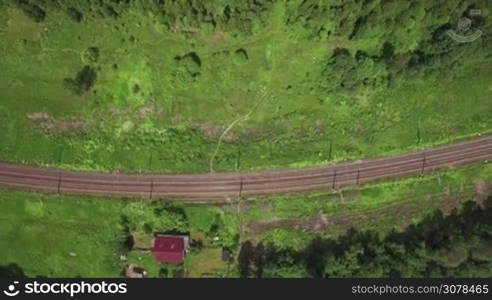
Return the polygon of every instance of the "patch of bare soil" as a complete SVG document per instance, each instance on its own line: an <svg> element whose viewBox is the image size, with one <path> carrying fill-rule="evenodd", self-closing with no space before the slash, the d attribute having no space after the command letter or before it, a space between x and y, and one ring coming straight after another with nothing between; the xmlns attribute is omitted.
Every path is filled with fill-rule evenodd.
<svg viewBox="0 0 492 300"><path fill-rule="evenodd" d="M122 109L114 107L109 109L109 114L114 117L119 116L123 116L134 117L138 119L143 119L149 117L157 117L161 116L164 111L164 108L158 107L155 103L151 102L137 109L130 108Z"/></svg>
<svg viewBox="0 0 492 300"><path fill-rule="evenodd" d="M212 140L217 140L226 128L226 126L222 125L212 124L214 123L204 122L206 123L197 124L197 127L200 132L206 137Z"/></svg>
<svg viewBox="0 0 492 300"><path fill-rule="evenodd" d="M287 228L305 232L320 232L325 230L326 228L331 227L346 231L354 225L354 221L358 218L360 219L360 216L355 217L351 215L339 216L328 216L322 213L307 219L299 218L282 219L276 218L265 220L257 220L249 223L246 227L249 234L258 235L268 230L278 228Z"/></svg>
<svg viewBox="0 0 492 300"><path fill-rule="evenodd" d="M274 134L274 129L272 128L267 129L263 128L246 128L241 131L240 136L242 138L255 139L264 138L270 136Z"/></svg>
<svg viewBox="0 0 492 300"><path fill-rule="evenodd" d="M325 132L327 128L326 124L321 120L316 120L314 124L314 130L316 134L321 134Z"/></svg>
<svg viewBox="0 0 492 300"><path fill-rule="evenodd" d="M361 196L361 191L359 190L339 190L341 191L317 195L311 198L312 199L316 201L326 201L343 203L347 203L354 202L360 200Z"/></svg>
<svg viewBox="0 0 492 300"><path fill-rule="evenodd" d="M250 204L245 201L240 201L235 204L233 204L236 208L236 212L241 214L245 214L249 212L252 208Z"/></svg>
<svg viewBox="0 0 492 300"><path fill-rule="evenodd" d="M475 182L475 199L479 204L483 206L485 200L490 196L492 191L491 186L492 185L483 180L479 180Z"/></svg>
<svg viewBox="0 0 492 300"><path fill-rule="evenodd" d="M272 210L273 207L272 204L268 203L265 203L261 205L260 210L260 211L264 212L268 212Z"/></svg>
<svg viewBox="0 0 492 300"><path fill-rule="evenodd" d="M178 125L182 122L183 118L181 116L177 115L176 115L172 117L170 121L172 122L170 123L174 125Z"/></svg>
<svg viewBox="0 0 492 300"><path fill-rule="evenodd" d="M208 139L214 141L218 140L223 133L227 127L224 125L220 125L208 122L202 123L195 123L195 127ZM222 142L230 143L235 142L239 140L239 136L234 133L234 130L229 130L222 138Z"/></svg>
<svg viewBox="0 0 492 300"><path fill-rule="evenodd" d="M86 121L79 119L67 119L57 118L53 117L46 113L39 112L28 113L27 117L30 123L35 127L52 134L61 134L82 132L88 129L93 123L92 121Z"/></svg>
<svg viewBox="0 0 492 300"><path fill-rule="evenodd" d="M213 33L206 38L206 41L214 43L221 42L223 42L225 40L225 36L223 32L220 32L218 31Z"/></svg>
<svg viewBox="0 0 492 300"><path fill-rule="evenodd" d="M328 230L338 232L344 232L352 228L357 228L365 224L376 224L381 220L387 223L393 223L396 228L404 229L410 225L414 217L418 215L421 210L420 206L411 203L399 203L393 206L379 209L368 212L354 213L336 216L331 216L321 213L315 215L307 219L301 218L257 220L250 222L246 227L248 233L252 235L258 235L268 230L278 228L288 228L306 232L322 233ZM430 206L440 208L444 214L448 214L454 210L459 208L461 204L460 197L456 195L452 196L448 186L442 192L426 196L426 202ZM483 181L478 181L475 186L477 202L484 201L491 192L491 186ZM464 186L460 187L460 194L465 194L468 187ZM359 195L355 194L351 196L356 200ZM333 197L326 200L335 201Z"/></svg>
<svg viewBox="0 0 492 300"><path fill-rule="evenodd" d="M171 26L170 24L169 30L174 33L184 33L195 34L199 32L200 32L200 28L194 27L181 27L180 25L176 24L172 24Z"/></svg>
<svg viewBox="0 0 492 300"><path fill-rule="evenodd" d="M299 230L300 225L302 220L297 218L285 219L274 218L266 220L257 220L250 223L246 225L246 231L251 234L255 235L259 235L267 230L277 228L290 228Z"/></svg>
<svg viewBox="0 0 492 300"><path fill-rule="evenodd" d="M443 202L441 206L444 213L449 213L453 211L455 209L459 207L460 202L457 198L457 197L449 195L450 196L445 197Z"/></svg>
<svg viewBox="0 0 492 300"><path fill-rule="evenodd" d="M327 48L331 50L338 48L347 48L351 42L350 40L349 40L345 37L341 37L339 38L335 38L329 39L326 43Z"/></svg>

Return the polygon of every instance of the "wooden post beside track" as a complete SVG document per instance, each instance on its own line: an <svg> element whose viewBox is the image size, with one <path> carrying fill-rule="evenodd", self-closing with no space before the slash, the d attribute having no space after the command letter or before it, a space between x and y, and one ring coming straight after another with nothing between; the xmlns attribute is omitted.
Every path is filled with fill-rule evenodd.
<svg viewBox="0 0 492 300"><path fill-rule="evenodd" d="M243 198L242 197L243 185L243 178L241 175L240 179L239 194L239 199Z"/></svg>
<svg viewBox="0 0 492 300"><path fill-rule="evenodd" d="M153 196L154 182L155 181L151 180L150 189L150 200L154 199L153 198Z"/></svg>
<svg viewBox="0 0 492 300"><path fill-rule="evenodd" d="M61 175L61 171L59 171L58 174L58 182L57 193L60 194L61 186L61 182L62 180Z"/></svg>
<svg viewBox="0 0 492 300"><path fill-rule="evenodd" d="M332 189L335 189L336 181L337 170L335 168L334 172L332 185Z"/></svg>
<svg viewBox="0 0 492 300"><path fill-rule="evenodd" d="M425 169L426 157L425 152L423 152L423 158L422 162L421 175L423 175Z"/></svg>

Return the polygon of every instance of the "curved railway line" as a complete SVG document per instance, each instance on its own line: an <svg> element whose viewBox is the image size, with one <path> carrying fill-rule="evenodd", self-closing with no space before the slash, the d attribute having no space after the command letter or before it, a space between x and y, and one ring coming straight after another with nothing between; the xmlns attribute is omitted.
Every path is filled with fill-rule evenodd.
<svg viewBox="0 0 492 300"><path fill-rule="evenodd" d="M430 173L467 164L481 162L492 158L492 134L461 142L393 157L371 159L358 162L347 162L324 167L254 172L191 174L133 174L111 173L79 172L28 166L6 163L0 163L0 186L5 187L59 193L138 198L179 198L191 202L227 202L231 199L257 195L304 192L310 190L327 190L360 185L380 180L398 178L406 176Z"/></svg>

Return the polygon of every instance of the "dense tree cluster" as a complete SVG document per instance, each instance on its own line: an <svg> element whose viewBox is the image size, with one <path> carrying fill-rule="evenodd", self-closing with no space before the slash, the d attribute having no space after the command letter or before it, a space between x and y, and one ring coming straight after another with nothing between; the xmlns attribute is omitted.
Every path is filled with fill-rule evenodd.
<svg viewBox="0 0 492 300"><path fill-rule="evenodd" d="M354 56L346 49L337 48L326 64L322 72L323 81L319 84L321 88L326 91L330 91L345 90L350 91L362 86L371 87L377 87L385 84L386 68L379 57L369 57L366 52L358 51Z"/></svg>
<svg viewBox="0 0 492 300"><path fill-rule="evenodd" d="M480 15L470 16L470 9L477 8L474 0L406 1L396 0L333 0L329 1L303 0L196 1L166 0L112 0L108 1L94 0L80 1L58 0L11 0L36 22L43 22L52 11L65 11L74 22L81 22L86 18L118 18L130 10L139 10L153 15L171 31L185 34L207 28L216 31L226 31L235 36L248 36L272 25L275 19L286 27L287 32L308 39L342 41L347 47L340 46L327 56L320 74L312 74L313 86L327 92L340 91L352 91L360 87L383 88L400 77L428 74L439 76L453 76L451 71L474 59L462 59L474 53L487 52L476 50L490 48L491 35L484 35L479 42L464 45L451 40L446 34L446 30L453 28L461 17L469 17L472 27L487 31L492 29L486 18L489 12L485 6ZM176 76L187 82L197 75L200 64L191 54L176 58L183 66L175 72ZM248 58L243 52L237 52L242 57ZM352 43L360 46L349 47Z"/></svg>
<svg viewBox="0 0 492 300"><path fill-rule="evenodd" d="M353 230L336 240L319 238L313 241L310 246L302 251L296 251L290 248L280 249L271 244L254 246L249 241L243 244L239 258L240 274L245 277L303 277L308 274L314 277L490 277L492 270L492 196L483 209L470 201L460 213L456 212L444 217L439 211L403 232L393 232L383 237L378 233L370 231L361 232Z"/></svg>
<svg viewBox="0 0 492 300"><path fill-rule="evenodd" d="M125 205L123 217L123 224L126 228L128 232L143 234L151 234L157 232L185 232L189 231L187 218L183 208L170 204L159 204L154 202L150 204L150 208L148 208L142 203L135 202Z"/></svg>
<svg viewBox="0 0 492 300"><path fill-rule="evenodd" d="M17 6L18 7L23 10L25 14L37 22L43 22L46 16L46 11L39 5L35 2L33 2L26 0L18 0L15 2Z"/></svg>
<svg viewBox="0 0 492 300"><path fill-rule="evenodd" d="M12 263L5 265L0 265L0 278L23 278L27 277L22 269L19 265Z"/></svg>
<svg viewBox="0 0 492 300"><path fill-rule="evenodd" d="M95 69L87 65L76 75L75 79L70 78L66 78L64 81L65 86L76 94L80 95L90 90L96 82L97 76Z"/></svg>
<svg viewBox="0 0 492 300"><path fill-rule="evenodd" d="M110 0L106 1L96 0L77 1L65 0L10 0L17 4L30 16L42 21L45 15L53 10L64 10L78 22L85 16L117 18L130 9L138 9L152 13L157 16L170 28L174 26L202 27L206 24L222 30L237 30L251 33L256 24L264 25L268 23L276 4L281 3L285 4L283 22L290 27L297 28L301 27L306 29L308 37L314 38L333 37L346 37L351 40L370 39L378 38L382 41L386 40L395 45L398 53L414 49L419 41L430 37L436 29L464 14L468 9L476 7L476 1L466 0L406 1L396 0L333 0L329 1L307 0L289 0L203 1L191 0L187 1L173 0ZM482 16L474 21L482 23L486 21Z"/></svg>
<svg viewBox="0 0 492 300"><path fill-rule="evenodd" d="M190 52L182 56L177 56L175 57L175 61L177 65L177 67L181 72L185 73L189 76L194 77L198 76L200 73L201 61L199 56L194 52Z"/></svg>
<svg viewBox="0 0 492 300"><path fill-rule="evenodd" d="M122 217L122 224L126 232L130 234L145 235L151 235L155 233L176 233L180 234L192 231L197 231L201 232L218 246L229 248L233 248L237 247L238 239L238 235L234 228L226 224L223 215L217 213L210 223L202 223L203 227L199 227L195 224L190 224L189 218L183 206L168 202L164 203L157 201L148 203L134 202L129 203L124 207ZM201 246L193 243L192 248L195 250L200 250Z"/></svg>

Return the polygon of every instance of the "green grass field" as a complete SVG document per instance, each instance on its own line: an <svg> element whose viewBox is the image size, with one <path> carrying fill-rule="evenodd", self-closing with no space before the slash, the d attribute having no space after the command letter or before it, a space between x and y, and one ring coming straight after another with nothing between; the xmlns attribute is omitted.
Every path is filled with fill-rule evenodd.
<svg viewBox="0 0 492 300"><path fill-rule="evenodd" d="M155 17L135 9L122 14L118 19L88 17L81 23L74 22L62 11L51 11L45 21L37 23L11 4L0 7L0 119L0 159L4 160L77 169L170 172L190 172L225 171L318 165L340 160L389 155L490 131L492 127L492 71L490 58L469 57L446 77L420 74L394 79L388 87L362 87L350 92L325 92L316 86L323 78L322 67L339 45L354 53L362 51L368 55L378 55L380 39L363 38L342 43L337 39L311 40L296 34L286 23L281 2L272 10L268 26L259 28L250 35L238 36L205 27L187 34L180 30L168 31ZM77 94L66 87L66 79L75 78L85 65L90 65L98 75L95 85L88 91Z"/></svg>
<svg viewBox="0 0 492 300"><path fill-rule="evenodd" d="M10 192L2 191L0 195L0 209L2 213L0 217L0 238L2 245L0 252L0 265L17 264L22 268L26 276L33 277L39 276L48 277L111 277L118 276L122 269L119 261L124 233L120 224L120 213L123 202L98 199L41 195L24 192Z"/></svg>

